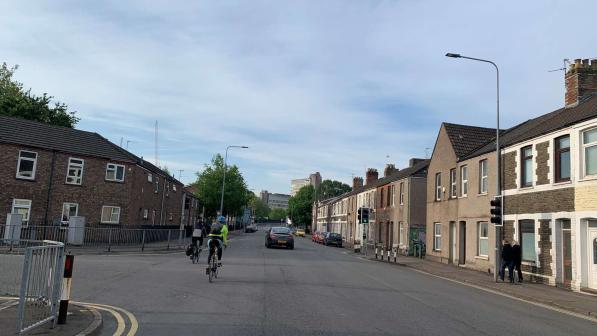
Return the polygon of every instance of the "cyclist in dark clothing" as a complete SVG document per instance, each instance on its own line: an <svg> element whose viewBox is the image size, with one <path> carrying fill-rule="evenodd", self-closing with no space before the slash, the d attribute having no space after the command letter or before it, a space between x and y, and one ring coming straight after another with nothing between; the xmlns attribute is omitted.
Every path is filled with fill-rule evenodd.
<svg viewBox="0 0 597 336"><path fill-rule="evenodd" d="M499 273L500 279L504 282L505 272L505 268L508 267L509 275L509 279L512 284L514 282L513 277L513 254L512 247L508 240L504 240L502 248L502 253L501 255L502 261Z"/></svg>
<svg viewBox="0 0 597 336"><path fill-rule="evenodd" d="M517 272L518 282L523 282L523 278L522 274L521 267L522 254L521 247L517 241L513 241L512 252L512 258L514 269Z"/></svg>

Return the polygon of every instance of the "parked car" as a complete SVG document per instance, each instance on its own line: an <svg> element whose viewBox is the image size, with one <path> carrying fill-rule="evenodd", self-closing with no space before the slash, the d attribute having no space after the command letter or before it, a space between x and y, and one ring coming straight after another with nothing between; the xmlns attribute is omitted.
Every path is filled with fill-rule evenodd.
<svg viewBox="0 0 597 336"><path fill-rule="evenodd" d="M284 246L290 249L294 249L294 238L291 233L290 229L286 227L273 227L267 231L265 241L265 245L268 249L274 246Z"/></svg>
<svg viewBox="0 0 597 336"><path fill-rule="evenodd" d="M301 237L305 237L305 230L303 229L297 229L295 233L295 235Z"/></svg>
<svg viewBox="0 0 597 336"><path fill-rule="evenodd" d="M250 225L248 225L245 229L245 233L253 233L257 231L257 226L254 224Z"/></svg>
<svg viewBox="0 0 597 336"><path fill-rule="evenodd" d="M323 238L323 244L327 246L332 245L339 247L342 247L342 242L343 242L341 234L328 232Z"/></svg>
<svg viewBox="0 0 597 336"><path fill-rule="evenodd" d="M316 238L315 242L320 243L318 244L323 244L325 235L328 233L326 232L318 232Z"/></svg>

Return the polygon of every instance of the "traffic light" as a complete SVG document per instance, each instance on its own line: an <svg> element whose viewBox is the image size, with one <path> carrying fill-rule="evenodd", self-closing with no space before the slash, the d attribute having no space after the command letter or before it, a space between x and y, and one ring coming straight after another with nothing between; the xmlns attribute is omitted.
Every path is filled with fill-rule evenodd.
<svg viewBox="0 0 597 336"><path fill-rule="evenodd" d="M362 208L358 208L358 223L361 224L361 218L362 218L361 216L362 212Z"/></svg>
<svg viewBox="0 0 597 336"><path fill-rule="evenodd" d="M368 224L369 222L369 208L364 208L362 209L361 222L363 224Z"/></svg>
<svg viewBox="0 0 597 336"><path fill-rule="evenodd" d="M490 201L491 209L490 211L491 215L491 223L498 225L502 225L502 200L500 196L496 196L493 200Z"/></svg>

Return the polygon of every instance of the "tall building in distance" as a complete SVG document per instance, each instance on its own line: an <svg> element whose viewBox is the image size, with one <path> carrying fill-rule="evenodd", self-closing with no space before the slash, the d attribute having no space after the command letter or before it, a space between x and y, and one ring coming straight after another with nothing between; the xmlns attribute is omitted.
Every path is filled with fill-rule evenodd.
<svg viewBox="0 0 597 336"><path fill-rule="evenodd" d="M322 180L322 178L319 172L318 172L311 174L308 178L304 178L296 179L291 180L291 196L295 196L301 188L305 186L310 185L314 186L316 188L321 184Z"/></svg>
<svg viewBox="0 0 597 336"><path fill-rule="evenodd" d="M267 204L270 209L279 208L288 209L288 203L291 196L286 194L273 193L269 193L266 189L260 192L260 197L263 202Z"/></svg>

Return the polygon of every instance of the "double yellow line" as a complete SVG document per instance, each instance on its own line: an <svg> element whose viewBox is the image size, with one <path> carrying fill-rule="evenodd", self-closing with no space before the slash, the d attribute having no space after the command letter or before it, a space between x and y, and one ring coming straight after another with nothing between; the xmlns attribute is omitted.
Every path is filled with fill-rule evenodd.
<svg viewBox="0 0 597 336"><path fill-rule="evenodd" d="M75 304L81 305L90 308L105 311L113 315L117 323L117 327L113 335L114 336L120 336L124 335L127 326L125 320L122 315L126 316L130 323L130 327L128 333L126 333L126 336L132 336L136 335L139 326L137 321L134 315L128 311L124 309L118 307L102 304L79 302L72 302Z"/></svg>

